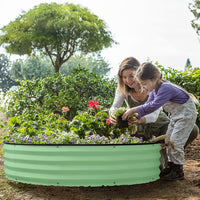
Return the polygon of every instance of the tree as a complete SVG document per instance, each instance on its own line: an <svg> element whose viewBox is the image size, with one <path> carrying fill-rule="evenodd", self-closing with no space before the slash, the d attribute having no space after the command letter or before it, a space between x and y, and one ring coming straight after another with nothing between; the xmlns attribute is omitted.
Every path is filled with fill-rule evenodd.
<svg viewBox="0 0 200 200"><path fill-rule="evenodd" d="M195 29L197 34L200 35L200 0L193 0L193 3L190 3L189 6L190 11L192 12L195 18L195 19L191 21L191 24L194 29Z"/></svg>
<svg viewBox="0 0 200 200"><path fill-rule="evenodd" d="M1 29L2 32L0 36L0 45L3 45L8 53L23 55L27 54L29 55L39 53L49 56L57 74L59 71L60 67L73 55L77 52L85 53L85 54L93 52L99 52L104 48L110 47L114 42L103 20L99 19L96 15L92 14L87 8L84 8L79 5L69 4L68 3L64 4L50 3L52 4L42 3L25 13L20 15L16 20L11 22L6 26Z"/></svg>
<svg viewBox="0 0 200 200"><path fill-rule="evenodd" d="M12 62L10 66L11 66L11 71L10 69L11 77L14 79L24 80L23 79L31 80L34 78L39 79L47 77L49 75L53 75L53 70L52 65L50 59L46 56L42 56L36 57L34 56L30 56L23 60L22 59L18 59ZM75 55L77 56L72 56L68 62L64 63L62 68L60 69L60 73L63 74L67 75L71 74L74 67L76 67L80 66L87 69L91 72L93 72L99 75L106 76L107 74L110 70L109 65L99 54L96 58L96 56L81 56Z"/></svg>
<svg viewBox="0 0 200 200"><path fill-rule="evenodd" d="M99 75L101 75L106 76L107 74L110 70L109 65L100 55L94 56L83 56L75 55L77 56L73 56L69 61L64 64L60 71L60 73L64 74L69 75L74 67L76 67L80 66L87 69L91 72L93 72Z"/></svg>
<svg viewBox="0 0 200 200"><path fill-rule="evenodd" d="M10 62L8 58L4 54L0 54L0 90L1 88L3 92L4 92L8 91L10 87L14 85L19 85L16 82L11 79L9 71L9 64Z"/></svg>
<svg viewBox="0 0 200 200"><path fill-rule="evenodd" d="M191 63L189 58L187 58L186 65L185 64L185 69L188 67L192 67Z"/></svg>
<svg viewBox="0 0 200 200"><path fill-rule="evenodd" d="M31 57L27 57L27 59L23 60L22 59L18 59L11 64L11 76L15 79L24 80L22 79L32 80L33 78L40 79L48 76L49 75L53 75L53 72L52 65L49 59L46 58L48 57L41 57L29 56Z"/></svg>

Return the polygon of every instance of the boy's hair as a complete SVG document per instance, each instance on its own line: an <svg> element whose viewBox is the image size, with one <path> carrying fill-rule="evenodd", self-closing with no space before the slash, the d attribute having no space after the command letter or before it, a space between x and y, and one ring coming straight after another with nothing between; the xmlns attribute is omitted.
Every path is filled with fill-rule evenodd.
<svg viewBox="0 0 200 200"><path fill-rule="evenodd" d="M150 79L152 80L157 78L158 79L162 79L162 75L158 68L154 65L152 63L146 62L144 63L138 68L136 76L141 80L146 80Z"/></svg>
<svg viewBox="0 0 200 200"><path fill-rule="evenodd" d="M135 70L135 71L139 68L140 64L140 63L136 58L132 57L128 57L122 61L119 67L117 78L118 80L118 88L122 93L126 94L130 92L131 88L124 84L122 75L124 70L131 69Z"/></svg>

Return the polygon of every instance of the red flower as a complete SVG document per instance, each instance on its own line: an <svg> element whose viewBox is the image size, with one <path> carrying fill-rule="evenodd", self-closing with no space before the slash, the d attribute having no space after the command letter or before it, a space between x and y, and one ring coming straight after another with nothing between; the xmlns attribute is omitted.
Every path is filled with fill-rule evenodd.
<svg viewBox="0 0 200 200"><path fill-rule="evenodd" d="M63 107L62 110L64 112L68 112L70 109L68 107L67 105L67 107Z"/></svg>
<svg viewBox="0 0 200 200"><path fill-rule="evenodd" d="M107 125L110 125L111 123L110 119L107 119L106 122Z"/></svg>
<svg viewBox="0 0 200 200"><path fill-rule="evenodd" d="M89 102L87 106L88 107L90 108L97 109L97 106L100 104L96 101L93 100L89 101Z"/></svg>

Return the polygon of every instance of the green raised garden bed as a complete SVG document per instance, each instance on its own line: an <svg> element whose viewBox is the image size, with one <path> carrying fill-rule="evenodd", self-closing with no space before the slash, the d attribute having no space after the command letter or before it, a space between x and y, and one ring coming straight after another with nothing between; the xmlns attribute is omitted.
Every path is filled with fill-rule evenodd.
<svg viewBox="0 0 200 200"><path fill-rule="evenodd" d="M160 144L145 144L99 145L26 145L5 143L3 148L4 150L4 157L5 173L8 179L24 183L41 185L64 186L102 186L129 185L145 183L151 182L159 179L160 152L161 148Z"/></svg>

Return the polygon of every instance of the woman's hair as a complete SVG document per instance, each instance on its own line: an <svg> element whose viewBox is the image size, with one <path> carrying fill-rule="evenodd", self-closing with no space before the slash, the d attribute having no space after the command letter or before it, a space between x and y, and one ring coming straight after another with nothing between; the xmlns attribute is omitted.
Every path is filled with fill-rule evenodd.
<svg viewBox="0 0 200 200"><path fill-rule="evenodd" d="M151 63L147 62L144 63L138 68L136 76L141 80L145 80L152 79L150 80L157 79L162 79L162 75L158 68Z"/></svg>
<svg viewBox="0 0 200 200"><path fill-rule="evenodd" d="M127 57L129 58L124 59L121 63L119 67L117 79L118 79L118 88L122 93L126 94L130 92L131 88L124 84L122 75L124 70L131 69L135 70L135 71L139 68L140 64L140 63L136 58L132 57Z"/></svg>

